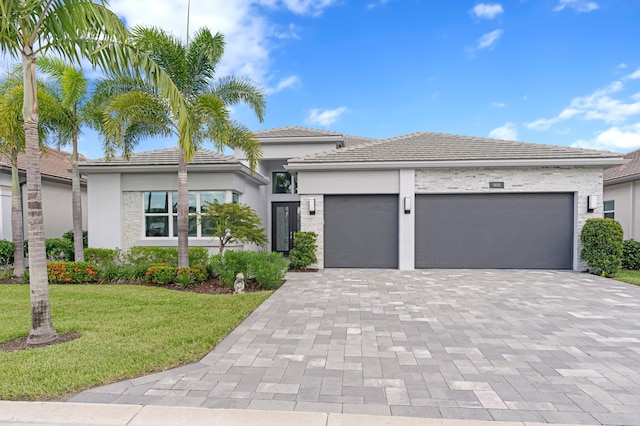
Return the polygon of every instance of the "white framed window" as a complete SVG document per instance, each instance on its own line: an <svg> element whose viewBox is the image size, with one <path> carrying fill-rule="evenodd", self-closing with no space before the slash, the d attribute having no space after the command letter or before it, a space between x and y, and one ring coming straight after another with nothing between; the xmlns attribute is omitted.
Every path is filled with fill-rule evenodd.
<svg viewBox="0 0 640 426"><path fill-rule="evenodd" d="M613 200L607 200L609 201L604 201L604 208L603 206L604 214L604 218L608 218L615 219L615 201Z"/></svg>
<svg viewBox="0 0 640 426"><path fill-rule="evenodd" d="M144 204L144 236L149 238L160 237L177 237L178 233L177 220L177 207L178 197L177 192L161 191L143 192ZM229 192L231 201L235 202L237 194L230 191L189 191L188 198L189 219L188 228L188 237L212 237L212 232L206 230L206 226L203 227L199 219L199 216L208 202L212 203L216 201L224 204L227 200L227 193Z"/></svg>

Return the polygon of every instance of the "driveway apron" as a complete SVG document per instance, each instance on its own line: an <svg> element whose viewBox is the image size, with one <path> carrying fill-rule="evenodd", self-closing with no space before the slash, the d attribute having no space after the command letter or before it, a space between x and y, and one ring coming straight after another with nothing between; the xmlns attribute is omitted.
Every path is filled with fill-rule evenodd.
<svg viewBox="0 0 640 426"><path fill-rule="evenodd" d="M482 420L591 424L640 425L640 287L581 273L562 271L480 270L419 270L415 271L330 269L314 273L288 273L287 282L200 362L148 376L91 389L70 399L75 402L217 407Z"/></svg>

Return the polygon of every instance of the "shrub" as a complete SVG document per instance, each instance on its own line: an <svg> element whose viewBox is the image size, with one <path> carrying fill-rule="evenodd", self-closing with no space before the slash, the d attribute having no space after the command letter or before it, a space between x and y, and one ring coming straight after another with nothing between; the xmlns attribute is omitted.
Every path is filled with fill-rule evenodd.
<svg viewBox="0 0 640 426"><path fill-rule="evenodd" d="M110 265L116 264L120 263L121 252L119 249L97 248L85 248L84 251L85 261L98 264L103 267Z"/></svg>
<svg viewBox="0 0 640 426"><path fill-rule="evenodd" d="M581 257L594 272L603 276L612 276L620 269L623 251L623 231L620 223L613 219L605 218L593 218L587 220L581 232L581 238L582 246Z"/></svg>
<svg viewBox="0 0 640 426"><path fill-rule="evenodd" d="M177 268L175 280L176 284L181 288L185 289L194 287L196 283L194 278L191 272L191 269L187 267L188 268L182 267L184 268Z"/></svg>
<svg viewBox="0 0 640 426"><path fill-rule="evenodd" d="M96 282L100 276L100 269L94 264L86 262L49 262L47 265L48 278L50 283L72 284Z"/></svg>
<svg viewBox="0 0 640 426"><path fill-rule="evenodd" d="M226 246L233 241L239 241L245 243L254 243L263 247L267 240L267 236L262 225L262 220L258 214L248 205L236 203L220 203L216 201L213 203L207 202L203 209L200 221L204 230L214 237L219 239L219 250L222 254Z"/></svg>
<svg viewBox="0 0 640 426"><path fill-rule="evenodd" d="M178 269L177 267L169 266L166 264L152 264L147 270L145 278L147 282L158 285L163 286L171 284L176 280L177 273Z"/></svg>
<svg viewBox="0 0 640 426"><path fill-rule="evenodd" d="M73 230L69 230L63 234L62 238L69 240L73 243L74 241L74 234ZM82 235L83 241L83 247L86 249L88 246L88 233L87 231L83 231L83 237Z"/></svg>
<svg viewBox="0 0 640 426"><path fill-rule="evenodd" d="M133 264L143 264L148 265L156 263L162 263L176 267L178 266L178 249L174 247L135 246L129 249L123 256L126 263ZM205 266L208 262L209 255L206 248L202 247L192 247L188 249L189 261L191 266L201 264Z"/></svg>
<svg viewBox="0 0 640 426"><path fill-rule="evenodd" d="M245 281L255 280L258 284L260 288L267 289L274 288L282 282L288 266L287 260L279 253L272 253L264 251L255 252L249 251L227 251L222 254L218 254L212 257L211 266L215 273L223 284L232 288L237 274L241 272L245 275Z"/></svg>
<svg viewBox="0 0 640 426"><path fill-rule="evenodd" d="M252 266L256 281L261 289L272 289L277 287L283 280L286 272L289 266L289 262L285 259L281 253L262 251L254 252L253 267Z"/></svg>
<svg viewBox="0 0 640 426"><path fill-rule="evenodd" d="M311 265L317 263L316 251L317 247L317 234L314 232L296 232L294 235L294 246L290 252L290 267L293 269L301 269L306 268Z"/></svg>
<svg viewBox="0 0 640 426"><path fill-rule="evenodd" d="M129 264L144 264L148 265L157 263L158 264L164 264L177 267L178 261L178 252L177 248L171 247L136 246L135 246L129 249L125 256L125 262Z"/></svg>
<svg viewBox="0 0 640 426"><path fill-rule="evenodd" d="M15 247L13 242L4 239L0 241L0 265L5 265L13 264Z"/></svg>
<svg viewBox="0 0 640 426"><path fill-rule="evenodd" d="M144 281L146 277L146 273L148 269L148 265L127 265L114 264L105 266L102 270L100 277L100 282L131 282L135 283Z"/></svg>
<svg viewBox="0 0 640 426"><path fill-rule="evenodd" d="M211 260L211 265L214 272L219 278L222 283L227 286L233 287L236 275L241 272L244 274L246 281L253 277L253 272L251 269L251 252L247 251L237 251L229 250L221 254L214 255Z"/></svg>
<svg viewBox="0 0 640 426"><path fill-rule="evenodd" d="M195 283L202 283L206 281L210 276L209 271L206 264L197 264L190 267L191 276L194 278Z"/></svg>
<svg viewBox="0 0 640 426"><path fill-rule="evenodd" d="M622 268L632 270L640 270L640 242L633 240L627 240L623 242Z"/></svg>
<svg viewBox="0 0 640 426"><path fill-rule="evenodd" d="M63 238L52 238L45 240L45 248L47 259L54 261L74 261L74 250L73 241Z"/></svg>

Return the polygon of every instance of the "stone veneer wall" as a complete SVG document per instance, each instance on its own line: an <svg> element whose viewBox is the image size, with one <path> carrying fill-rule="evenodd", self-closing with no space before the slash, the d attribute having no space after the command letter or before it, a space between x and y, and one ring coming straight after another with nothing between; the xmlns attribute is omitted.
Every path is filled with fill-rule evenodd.
<svg viewBox="0 0 640 426"><path fill-rule="evenodd" d="M439 193L488 193L531 192L572 192L577 193L577 233L575 239L578 256L580 252L580 233L584 224L588 218L599 218L603 216L602 204L603 184L602 169L591 167L541 167L519 168L465 168L443 169L424 169L416 170L416 194ZM591 213L587 213L587 199L588 195L595 195L599 198L597 208ZM489 182L498 181L504 182L504 189L489 189ZM579 260L578 270L584 269L585 265Z"/></svg>
<svg viewBox="0 0 640 426"><path fill-rule="evenodd" d="M324 196L320 194L313 195L301 195L301 231L310 232L315 232L317 235L317 248L316 253L318 261L317 266L319 268L324 268ZM310 215L309 210L309 199L315 198L315 215Z"/></svg>
<svg viewBox="0 0 640 426"><path fill-rule="evenodd" d="M144 218L143 211L143 192L123 192L123 245L122 249L127 250L136 244L136 241L142 238L144 226L143 222Z"/></svg>

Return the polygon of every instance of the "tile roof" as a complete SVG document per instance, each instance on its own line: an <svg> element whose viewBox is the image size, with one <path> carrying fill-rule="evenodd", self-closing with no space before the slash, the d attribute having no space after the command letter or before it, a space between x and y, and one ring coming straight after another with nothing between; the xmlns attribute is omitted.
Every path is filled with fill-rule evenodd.
<svg viewBox="0 0 640 426"><path fill-rule="evenodd" d="M624 155L624 158L631 160L627 163L616 167L609 168L604 170L603 179L605 183L609 181L627 178L631 181L633 176L637 175L636 178L640 180L640 150L636 150Z"/></svg>
<svg viewBox="0 0 640 426"><path fill-rule="evenodd" d="M71 169L72 165L71 160L71 154L61 150L48 147L47 152L41 155L41 162L40 166L41 170L41 174L43 178L49 178L66 180L71 182L72 176ZM18 157L18 167L21 172L26 172L26 154L22 153ZM10 169L11 165L9 157L2 155L0 157L0 167L5 167ZM80 161L84 160L81 156Z"/></svg>
<svg viewBox="0 0 640 426"><path fill-rule="evenodd" d="M314 129L296 126L289 126L285 127L282 127L257 131L252 132L256 138L264 138L305 137L339 136L343 136L341 133L323 130Z"/></svg>
<svg viewBox="0 0 640 426"><path fill-rule="evenodd" d="M379 140L377 139L357 136L345 135L344 136L345 147L348 147L362 144L367 143L375 142Z"/></svg>
<svg viewBox="0 0 640 426"><path fill-rule="evenodd" d="M141 165L145 166L150 165L177 165L179 161L179 147L168 148L142 152L132 154L128 160L122 157L115 157L109 160L103 158L96 160L89 160L83 163L83 165L91 166L96 165L133 165L131 166ZM232 156L225 155L212 151L204 149L200 149L196 151L194 156L189 164L236 164L240 162Z"/></svg>
<svg viewBox="0 0 640 426"><path fill-rule="evenodd" d="M381 162L424 161L496 160L558 159L593 158L620 158L622 154L611 152L568 147L509 141L475 137L427 132L421 132L398 137L365 143L357 145L310 155L290 160L289 163Z"/></svg>

